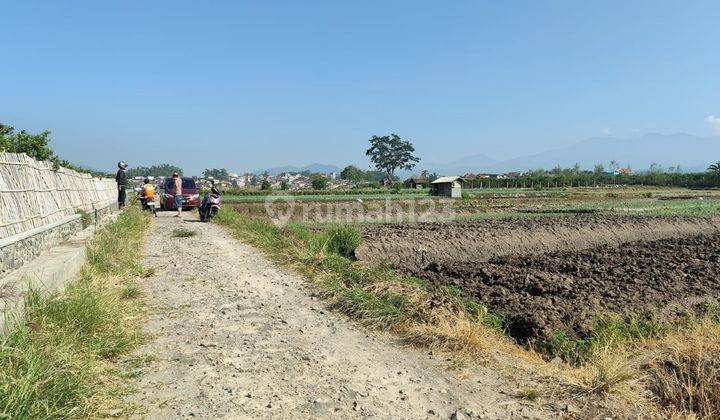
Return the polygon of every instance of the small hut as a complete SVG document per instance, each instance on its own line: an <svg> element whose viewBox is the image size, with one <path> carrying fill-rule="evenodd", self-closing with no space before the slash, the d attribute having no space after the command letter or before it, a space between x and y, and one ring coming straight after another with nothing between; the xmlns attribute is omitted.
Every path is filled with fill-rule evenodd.
<svg viewBox="0 0 720 420"><path fill-rule="evenodd" d="M427 178L420 176L412 176L407 182L408 187L412 189L420 189L424 188L428 181Z"/></svg>
<svg viewBox="0 0 720 420"><path fill-rule="evenodd" d="M440 177L431 183L431 193L432 195L456 198L462 198L462 186L467 181L463 178L458 176L447 176L445 177Z"/></svg>

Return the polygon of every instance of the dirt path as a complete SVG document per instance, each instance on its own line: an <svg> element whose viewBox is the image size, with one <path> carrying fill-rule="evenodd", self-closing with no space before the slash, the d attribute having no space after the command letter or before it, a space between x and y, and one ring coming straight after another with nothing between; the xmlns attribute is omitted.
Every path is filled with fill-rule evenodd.
<svg viewBox="0 0 720 420"><path fill-rule="evenodd" d="M156 276L142 280L152 313L146 331L154 338L136 354L154 356L138 380L138 391L127 400L138 406L138 415L150 418L363 418L545 418L553 415L510 395L518 384L506 382L490 369L457 370L451 368L452 362L403 345L389 336L369 332L338 315L325 310L322 301L313 297L302 277L274 265L253 248L234 239L220 226L173 219L165 212L156 220L146 248L145 264L156 269ZM185 238L171 237L172 229L181 228L196 232L196 236Z"/></svg>

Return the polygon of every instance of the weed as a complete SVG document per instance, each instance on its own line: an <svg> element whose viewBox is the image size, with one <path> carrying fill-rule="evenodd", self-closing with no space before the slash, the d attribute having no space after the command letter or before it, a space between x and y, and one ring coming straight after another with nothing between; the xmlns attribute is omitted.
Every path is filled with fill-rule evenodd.
<svg viewBox="0 0 720 420"><path fill-rule="evenodd" d="M178 238L186 238L196 236L197 233L194 231L192 231L184 229L177 229L173 230L172 236Z"/></svg>
<svg viewBox="0 0 720 420"><path fill-rule="evenodd" d="M88 227L92 224L93 224L93 216L88 212L82 209L76 209L75 213L80 215L80 218L81 222L83 229L84 229Z"/></svg>
<svg viewBox="0 0 720 420"><path fill-rule="evenodd" d="M541 392L534 388L522 388L516 393L516 397L527 400L532 401L537 401L541 396Z"/></svg>
<svg viewBox="0 0 720 420"><path fill-rule="evenodd" d="M140 287L136 283L132 281L128 281L122 286L120 294L121 298L126 299L130 299L138 297L142 294Z"/></svg>
<svg viewBox="0 0 720 420"><path fill-rule="evenodd" d="M327 236L327 250L330 252L336 253L345 257L354 257L355 250L360 244L362 240L362 236L357 229L348 225L337 224L333 224L326 229L325 233Z"/></svg>

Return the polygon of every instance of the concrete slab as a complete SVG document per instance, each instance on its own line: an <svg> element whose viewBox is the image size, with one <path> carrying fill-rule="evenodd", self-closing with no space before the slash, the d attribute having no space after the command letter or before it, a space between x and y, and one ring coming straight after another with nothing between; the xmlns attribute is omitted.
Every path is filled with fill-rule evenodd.
<svg viewBox="0 0 720 420"><path fill-rule="evenodd" d="M38 258L14 271L9 273L0 279L0 329L0 333L5 332L5 326L13 319L17 319L22 312L25 295L30 287L39 288L48 292L63 288L68 283L75 280L85 260L87 242L91 239L95 232L96 227L90 227L75 235L68 240L57 246L42 253ZM114 215L107 219L115 219Z"/></svg>

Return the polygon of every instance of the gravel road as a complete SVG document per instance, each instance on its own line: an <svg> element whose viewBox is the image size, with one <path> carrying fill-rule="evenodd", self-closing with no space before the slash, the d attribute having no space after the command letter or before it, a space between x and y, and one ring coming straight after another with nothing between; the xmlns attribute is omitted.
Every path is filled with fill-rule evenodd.
<svg viewBox="0 0 720 420"><path fill-rule="evenodd" d="M153 277L141 280L151 310L146 330L151 338L135 355L152 357L138 379L137 391L126 400L137 407L136 416L151 418L397 418L545 418L553 415L532 403L512 396L518 385L488 368L452 369L453 361L402 344L389 335L369 331L338 314L327 311L300 275L275 265L254 248L234 239L220 226L173 218L170 213L162 213L155 221L145 249L145 264L157 270ZM193 231L197 235L184 238L172 237L172 231L179 228Z"/></svg>

